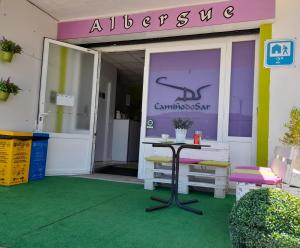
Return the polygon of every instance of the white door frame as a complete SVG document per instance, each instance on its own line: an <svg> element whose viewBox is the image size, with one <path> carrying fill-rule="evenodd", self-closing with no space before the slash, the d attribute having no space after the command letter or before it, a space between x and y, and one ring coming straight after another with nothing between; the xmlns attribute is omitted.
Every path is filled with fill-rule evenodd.
<svg viewBox="0 0 300 248"><path fill-rule="evenodd" d="M228 68L226 68L226 81L225 94L224 92L225 98L225 103L224 101L225 110L223 113L224 116L223 121L224 119L223 133L224 137L223 138L224 142L234 142L247 143L251 143L251 156L253 161L256 161L256 157L257 131L257 118L258 96L258 72L259 66L258 68L259 62L259 39L258 35L250 35L242 37L234 37L227 43L226 66L231 66ZM252 137L233 137L228 135L229 127L229 121L230 99L231 75L232 48L232 43L236 42L245 41L250 41L255 39L255 50L254 73L253 94L252 125Z"/></svg>
<svg viewBox="0 0 300 248"><path fill-rule="evenodd" d="M219 104L224 102L224 94L220 94L220 92L223 92L225 87L224 83L225 81L225 65L226 45L223 43L215 43L213 44L207 44L191 45L183 47L178 47L174 46L165 48L150 48L146 49L145 63L144 80L143 90L142 113L141 133L141 137L147 141L153 138L146 138L146 124L148 104L148 96L150 65L150 58L151 54L160 53L171 52L194 51L214 49L221 49L220 58L220 69L219 86L218 113L223 113L223 104ZM223 138L222 136L223 122L223 115L218 115L218 121L217 142L222 142Z"/></svg>
<svg viewBox="0 0 300 248"><path fill-rule="evenodd" d="M92 94L91 99L91 103L90 124L88 132L79 132L75 134L69 133L57 133L51 132L49 133L50 137L49 143L53 140L63 139L68 141L73 140L80 140L85 141L88 145L88 154L85 159L87 160L85 166L83 166L82 170L73 170L71 169L67 171L61 170L51 170L46 173L50 175L71 174L90 173L93 166L92 159L94 148L93 146L94 142L94 128L95 126L97 105L96 104L98 92L99 73L98 71L100 63L99 59L100 55L98 51L93 50L82 47L59 41L47 38L45 38L44 42L43 61L42 66L40 95L39 104L39 111L37 127L38 131L43 131L44 117L45 119L48 113L45 113L45 103L47 80L47 75L49 55L49 50L50 44L54 44L88 53L93 54L94 56L93 79ZM52 158L49 156L57 156L57 154L51 154L51 143L50 145L48 158L47 161L47 165L48 167L48 161L51 165Z"/></svg>
<svg viewBox="0 0 300 248"><path fill-rule="evenodd" d="M257 102L258 98L257 94L258 82L258 71L259 49L259 34L251 34L249 35L245 35L222 37L181 41L154 43L131 45L123 45L104 47L99 46L94 48L93 49L103 52L120 52L145 50L144 77L142 107L141 142L145 140L154 142L159 140L159 138L145 138L146 130L145 124L148 99L149 58L150 53L153 52L181 51L206 49L213 48L221 48L220 84L219 93L219 104L218 127L218 134L217 141L205 141L206 144L215 145L219 142L243 142L252 144L251 156L254 161L256 157L257 111ZM252 138L232 137L228 137L229 114L230 92L230 85L232 42L246 41L249 40L256 40L255 55L255 66L254 85L253 108ZM143 180L144 174L144 168L140 165L144 164L144 150L141 144L140 148L139 171L139 178Z"/></svg>
<svg viewBox="0 0 300 248"><path fill-rule="evenodd" d="M182 47L173 46L169 47L153 48L146 49L145 63L144 80L143 91L142 112L141 135L140 149L139 164L139 178L144 178L145 173L144 160L145 154L144 146L141 141L147 141L149 142L154 141L159 141L159 138L146 138L146 124L148 104L149 75L150 71L150 60L151 54L169 52L195 51L203 50L216 49L220 49L220 64L219 87L218 113L223 113L224 109L224 104L223 106L224 99L225 79L226 45L224 42L217 42L212 44L205 44L189 45ZM223 131L223 115L218 114L217 140L211 143L223 142L222 129Z"/></svg>

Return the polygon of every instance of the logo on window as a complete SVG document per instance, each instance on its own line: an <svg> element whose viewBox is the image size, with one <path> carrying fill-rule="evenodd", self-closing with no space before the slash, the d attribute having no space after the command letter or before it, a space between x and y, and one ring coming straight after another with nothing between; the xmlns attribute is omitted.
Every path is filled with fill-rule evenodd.
<svg viewBox="0 0 300 248"><path fill-rule="evenodd" d="M199 101L202 97L201 92L205 89L211 86L210 84L205 85L200 87L195 91L191 89L184 87L173 85L164 82L162 82L167 80L167 77L160 77L156 79L156 83L170 88L176 89L182 92L182 96L177 97L175 100L176 101L184 101L182 102L191 101Z"/></svg>

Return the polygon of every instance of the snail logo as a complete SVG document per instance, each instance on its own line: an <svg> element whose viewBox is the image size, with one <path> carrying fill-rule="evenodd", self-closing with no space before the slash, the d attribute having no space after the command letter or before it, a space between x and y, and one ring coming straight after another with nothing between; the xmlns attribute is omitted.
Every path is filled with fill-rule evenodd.
<svg viewBox="0 0 300 248"><path fill-rule="evenodd" d="M182 102L191 101L197 101L201 99L202 98L201 91L211 86L210 84L205 85L200 87L195 91L194 91L191 89L174 85L168 84L161 81L166 80L167 80L167 77L160 77L156 79L156 83L164 86L182 91L183 94L182 97L177 97L175 101L184 101Z"/></svg>

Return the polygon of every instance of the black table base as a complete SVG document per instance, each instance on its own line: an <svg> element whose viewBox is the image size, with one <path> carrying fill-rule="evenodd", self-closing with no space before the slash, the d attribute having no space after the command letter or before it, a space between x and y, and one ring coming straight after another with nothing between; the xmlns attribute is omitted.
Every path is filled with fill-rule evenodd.
<svg viewBox="0 0 300 248"><path fill-rule="evenodd" d="M180 208L185 210L196 214L201 215L203 214L202 210L195 209L188 206L186 205L198 202L199 201L195 199L184 201L180 201L178 197L178 188L179 172L179 168L180 154L181 150L185 148L196 149L201 149L202 146L198 145L176 144L151 143L145 142L143 143L146 144L152 144L153 147L169 147L172 151L173 157L172 164L172 168L171 191L171 195L169 199L167 200L152 196L150 199L154 201L156 201L162 203L161 205L145 208L146 212L150 212L166 208L172 206L173 202ZM173 146L173 145L179 145L177 152Z"/></svg>
<svg viewBox="0 0 300 248"><path fill-rule="evenodd" d="M188 207L189 206L184 206L186 205L194 203L196 203L199 201L196 199L191 200L183 201L175 200L176 205L181 208L187 211L192 212L196 214L201 215L203 214L202 210L200 210ZM164 200L156 197L152 197L149 199L156 201L163 203L163 204L157 206L145 208L146 212L150 212L161 209L166 208L171 206L173 202L173 200L171 201Z"/></svg>

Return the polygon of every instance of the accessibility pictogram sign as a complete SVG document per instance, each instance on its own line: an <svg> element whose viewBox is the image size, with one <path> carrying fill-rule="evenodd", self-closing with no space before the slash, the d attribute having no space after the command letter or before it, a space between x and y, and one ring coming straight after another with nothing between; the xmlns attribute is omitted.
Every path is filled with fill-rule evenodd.
<svg viewBox="0 0 300 248"><path fill-rule="evenodd" d="M291 39L286 39L288 40L267 40L265 43L265 67L269 68L273 67L284 66L290 66L294 64L295 46L295 41Z"/></svg>

